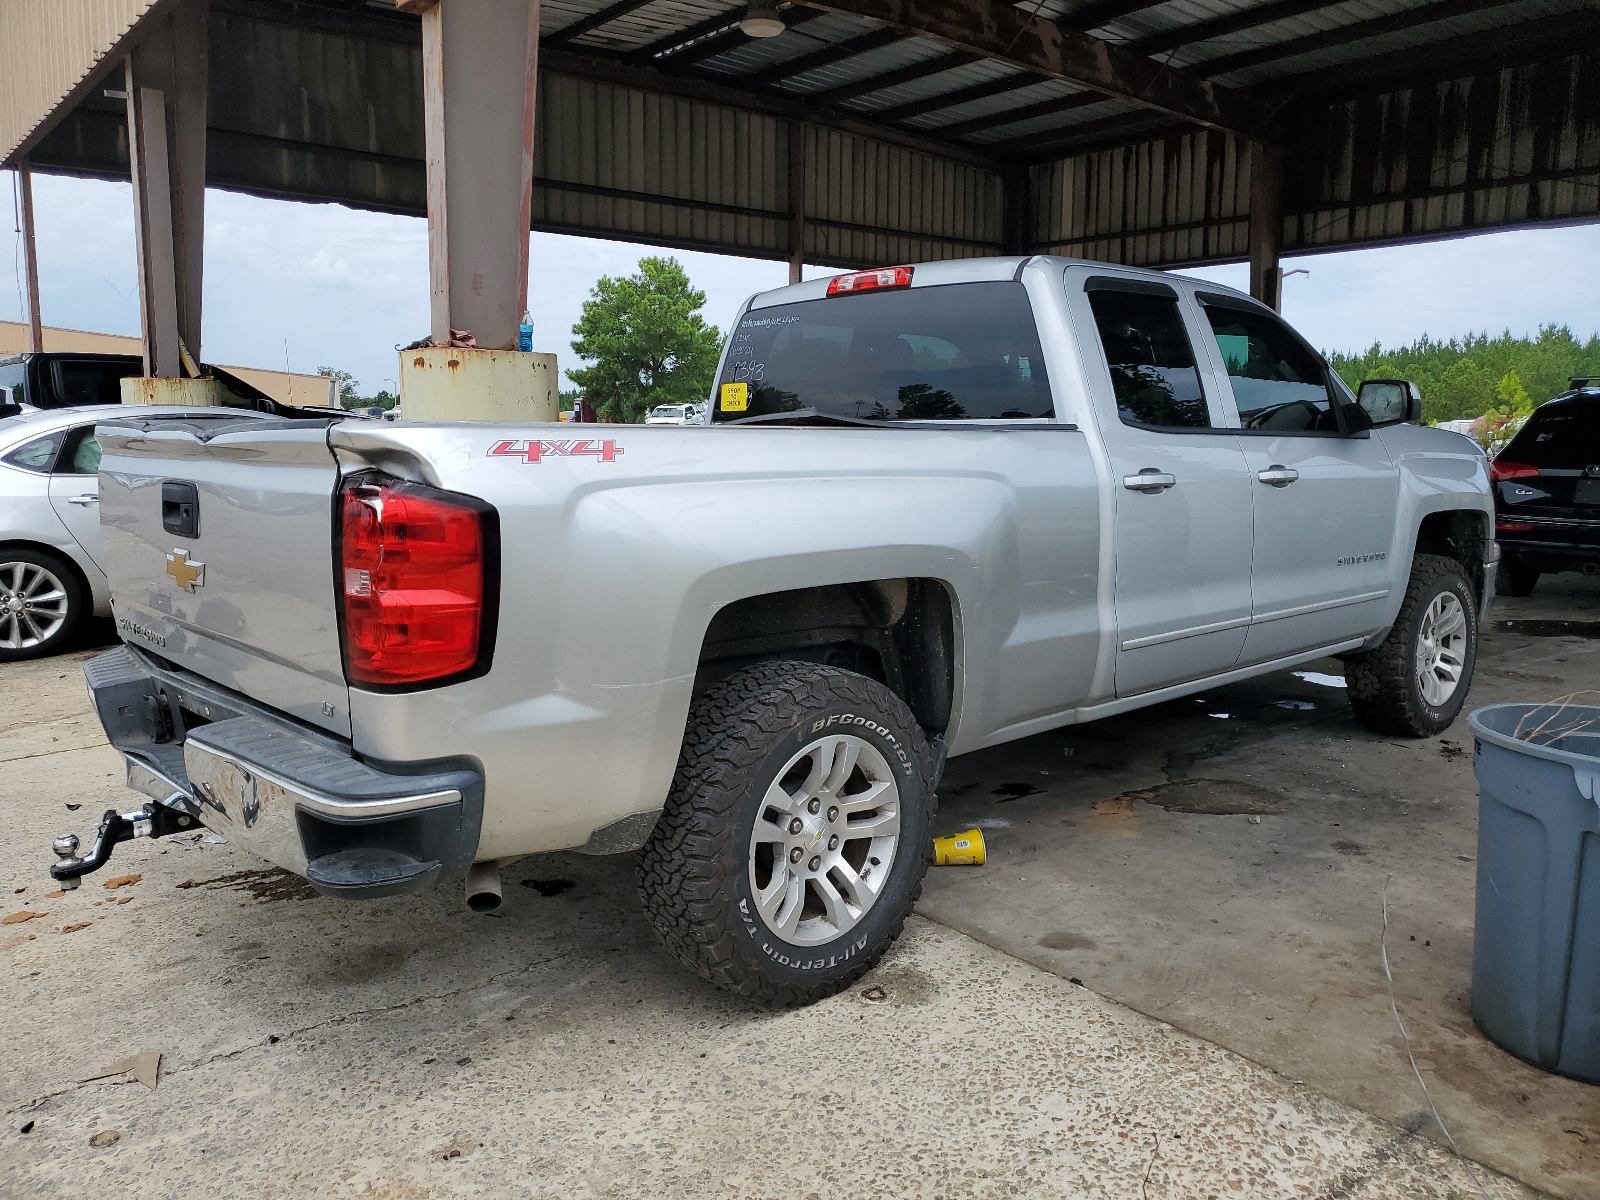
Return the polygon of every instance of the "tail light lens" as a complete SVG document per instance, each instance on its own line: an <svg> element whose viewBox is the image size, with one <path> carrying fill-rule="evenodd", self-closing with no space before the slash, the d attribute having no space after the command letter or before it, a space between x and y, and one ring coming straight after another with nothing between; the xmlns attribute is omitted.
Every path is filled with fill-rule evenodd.
<svg viewBox="0 0 1600 1200"><path fill-rule="evenodd" d="M828 297L874 290L888 290L910 288L914 269L908 265L887 268L839 275L830 280L826 293Z"/></svg>
<svg viewBox="0 0 1600 1200"><path fill-rule="evenodd" d="M493 630L493 556L496 533L493 509L471 498L400 481L357 478L346 485L341 496L340 576L346 667L350 683L380 686L400 686L442 681L486 666Z"/></svg>
<svg viewBox="0 0 1600 1200"><path fill-rule="evenodd" d="M1490 474L1491 482L1500 482L1511 479L1531 477L1540 475L1539 469L1530 465L1496 459L1490 462Z"/></svg>

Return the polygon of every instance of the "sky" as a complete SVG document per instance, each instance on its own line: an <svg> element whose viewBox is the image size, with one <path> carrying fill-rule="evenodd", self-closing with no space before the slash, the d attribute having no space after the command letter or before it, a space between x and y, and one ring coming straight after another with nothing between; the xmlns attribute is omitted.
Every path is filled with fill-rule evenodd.
<svg viewBox="0 0 1600 1200"><path fill-rule="evenodd" d="M351 371L365 395L395 386L396 347L428 334L426 227L422 219L364 212L329 204L301 204L210 189L207 195L202 357L213 363L309 371L325 366ZM1441 339L1483 330L1529 334L1545 323L1567 323L1580 338L1600 330L1600 296L1592 265L1600 261L1600 225L1504 232L1411 246L1341 252L1284 260L1284 269L1310 271L1284 279L1284 316L1324 351L1361 351L1374 342L1400 346L1426 333ZM44 323L108 333L139 333L130 188L127 184L35 175L34 194ZM535 232L532 236L529 305L535 324L534 349L556 352L563 370L579 365L570 348L572 324L599 277L631 273L642 254L674 253L707 298L705 319L723 329L746 296L787 282L785 263ZM0 173L0 320L24 320L11 174ZM1243 289L1247 270L1239 264L1188 272ZM833 272L811 267L807 277Z"/></svg>

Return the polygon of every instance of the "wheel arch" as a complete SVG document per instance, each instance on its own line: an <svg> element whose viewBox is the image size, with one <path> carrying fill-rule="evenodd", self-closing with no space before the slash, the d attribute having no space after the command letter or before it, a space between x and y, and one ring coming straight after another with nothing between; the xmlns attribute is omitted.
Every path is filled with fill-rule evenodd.
<svg viewBox="0 0 1600 1200"><path fill-rule="evenodd" d="M1430 554L1452 559L1460 563L1474 589L1480 603L1490 582L1485 575L1485 550L1492 537L1492 516L1476 508L1448 508L1422 514L1413 547L1413 563L1416 555Z"/></svg>
<svg viewBox="0 0 1600 1200"><path fill-rule="evenodd" d="M938 578L913 576L831 583L748 596L721 607L710 621L701 645L695 680L695 694L736 671L761 662L785 659L817 661L857 672L884 684L904 700L930 738L944 735L954 723L960 674L959 608L954 586Z"/></svg>

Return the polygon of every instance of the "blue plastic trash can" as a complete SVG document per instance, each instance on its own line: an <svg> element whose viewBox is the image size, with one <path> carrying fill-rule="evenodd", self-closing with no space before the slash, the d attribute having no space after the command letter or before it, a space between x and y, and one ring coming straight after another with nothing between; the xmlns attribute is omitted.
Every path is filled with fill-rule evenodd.
<svg viewBox="0 0 1600 1200"><path fill-rule="evenodd" d="M1505 704L1477 709L1468 718L1476 737L1474 764L1480 795L1472 1011L1477 1026L1503 1049L1546 1070L1600 1084L1600 706Z"/></svg>

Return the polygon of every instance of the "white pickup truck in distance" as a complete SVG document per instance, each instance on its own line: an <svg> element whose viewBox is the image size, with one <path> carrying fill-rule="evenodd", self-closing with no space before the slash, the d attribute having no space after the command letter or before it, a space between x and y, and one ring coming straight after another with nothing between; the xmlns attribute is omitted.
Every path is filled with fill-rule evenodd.
<svg viewBox="0 0 1600 1200"><path fill-rule="evenodd" d="M937 783L945 758L1332 655L1342 656L1356 716L1387 735L1437 733L1462 709L1496 562L1486 460L1466 437L1417 427L1414 388L1376 380L1355 396L1277 315L1238 293L1180 276L1039 256L923 264L802 283L753 297L735 319L703 424L680 428L533 426L188 419L124 420L100 426L103 541L123 645L86 666L94 703L146 807L107 817L92 851L61 838L53 874L67 883L102 864L118 841L203 823L331 895L358 898L412 891L463 873L474 908L498 903L499 866L541 851L634 852L648 915L675 956L720 986L774 1005L802 1004L847 986L886 951L921 890Z"/></svg>

